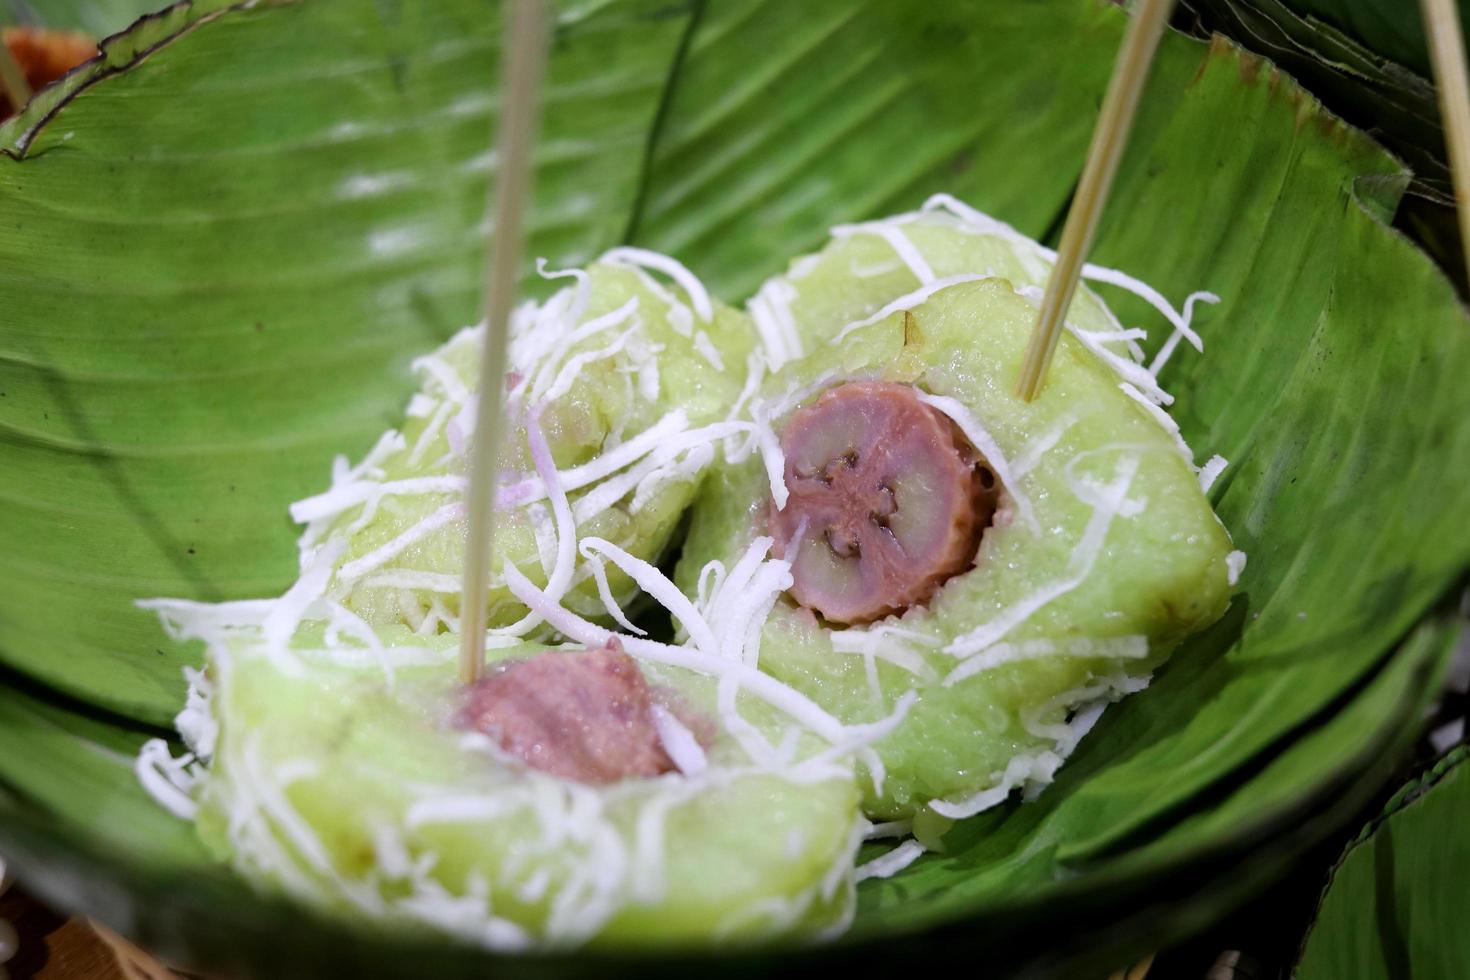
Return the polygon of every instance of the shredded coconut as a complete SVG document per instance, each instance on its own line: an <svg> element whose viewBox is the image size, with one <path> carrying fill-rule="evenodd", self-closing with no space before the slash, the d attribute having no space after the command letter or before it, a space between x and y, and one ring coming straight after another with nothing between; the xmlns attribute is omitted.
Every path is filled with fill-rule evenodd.
<svg viewBox="0 0 1470 980"><path fill-rule="evenodd" d="M693 345L697 352L717 371L724 372L725 368L723 358L706 331L698 330L694 334Z"/></svg>
<svg viewBox="0 0 1470 980"><path fill-rule="evenodd" d="M944 678L942 686L949 687L980 674L1015 662L1056 657L1076 658L1142 659L1149 654L1147 638L1138 634L1121 637L1074 637L1058 640L1040 639L1010 643L997 643L963 661Z"/></svg>
<svg viewBox="0 0 1470 980"><path fill-rule="evenodd" d="M840 342L852 332L879 322L899 312L913 309L941 290L957 284L985 280L988 276L977 274L960 274L933 280L913 291L891 301L869 316L847 324L833 337L831 343L835 344Z"/></svg>
<svg viewBox="0 0 1470 980"><path fill-rule="evenodd" d="M1174 329L1147 372L1155 378L1182 339L1187 340L1196 350L1203 351L1203 343L1191 326L1196 302L1218 303L1221 298L1207 291L1196 291L1187 297L1182 309L1176 309L1157 290L1138 279L1118 270L1089 263L1084 265L1081 275L1084 280L1116 286L1142 299L1165 317ZM1001 237L1023 254L1029 253L1038 257L1049 267L1054 265L1057 257L1056 252L1026 237L1007 224L982 213L947 194L935 194L926 200L918 213L898 216L889 221L910 221L921 215L939 211L946 212L974 231ZM1150 388L1138 385L1146 393L1150 393Z"/></svg>
<svg viewBox="0 0 1470 980"><path fill-rule="evenodd" d="M889 852L856 868L856 877L860 881L872 878L888 878L907 867L928 850L920 842L911 839L903 842Z"/></svg>
<svg viewBox="0 0 1470 980"><path fill-rule="evenodd" d="M1011 760L1004 771L993 775L994 785L959 801L933 800L929 805L934 812L953 819L964 819L997 805L1005 800L1013 790L1030 782L1049 783L1063 760L1054 751L1045 750L1033 755L1020 755Z"/></svg>
<svg viewBox="0 0 1470 980"><path fill-rule="evenodd" d="M903 838L912 835L912 820L904 819L871 824L864 833L863 840L869 840L892 838Z"/></svg>
<svg viewBox="0 0 1470 980"><path fill-rule="evenodd" d="M1238 582L1247 564L1247 556L1245 552L1235 549L1226 556L1227 580L1229 586L1234 587Z"/></svg>
<svg viewBox="0 0 1470 980"><path fill-rule="evenodd" d="M989 621L959 636L945 648L946 652L961 658L979 653L1001 640L1012 630L1054 600L1078 587L1087 579L1102 548L1108 530L1126 501L1126 495L1139 466L1139 456L1128 456L1118 463L1116 480L1106 488L1069 560L1066 574L1034 591Z"/></svg>
<svg viewBox="0 0 1470 980"><path fill-rule="evenodd" d="M919 400L939 410L956 424L975 448L981 452L1014 503L1020 517L1035 534L1039 535L1041 530L1029 498L1021 489L1020 480L1015 474L999 446L977 417L962 403L951 397L919 392Z"/></svg>
<svg viewBox="0 0 1470 980"><path fill-rule="evenodd" d="M1228 461L1223 457L1217 454L1212 456L1200 470L1198 475L1201 491L1207 494L1213 486L1217 478L1228 467Z"/></svg>
<svg viewBox="0 0 1470 980"><path fill-rule="evenodd" d="M351 582L377 569L393 559L413 545L443 527L464 516L464 504L457 501L441 506L391 540L358 559L345 563L338 572L338 578L344 582ZM337 541L339 545L345 546L345 541Z"/></svg>
<svg viewBox="0 0 1470 980"><path fill-rule="evenodd" d="M698 775L709 767L704 750L689 729L670 711L659 705L653 705L654 722L662 746L672 762L684 776Z"/></svg>
<svg viewBox="0 0 1470 980"><path fill-rule="evenodd" d="M695 312L703 322L710 323L713 319L713 306L708 292L700 280L684 265L671 257L645 249L626 246L621 246L604 253L600 260L607 263L641 267L660 272L670 277L690 299Z"/></svg>
<svg viewBox="0 0 1470 980"><path fill-rule="evenodd" d="M935 275L922 254L904 232L901 226L882 221L862 224L837 226L831 229L832 236L840 238L862 233L875 235L883 238L893 249L900 259L909 269L922 286L932 283L935 279Z"/></svg>
<svg viewBox="0 0 1470 980"><path fill-rule="evenodd" d="M804 350L790 304L798 295L796 289L778 276L767 281L748 302L747 310L762 340L766 363L771 371L779 370L784 364L804 357Z"/></svg>
<svg viewBox="0 0 1470 980"><path fill-rule="evenodd" d="M151 739L143 745L135 761L134 770L144 789L163 807L180 819L193 820L199 807L192 795L203 777L203 770L191 752L175 759L170 753L167 742L161 739Z"/></svg>
<svg viewBox="0 0 1470 980"><path fill-rule="evenodd" d="M1178 426L1169 414L1152 402L1131 384L1124 382L1118 386L1122 391L1143 407L1158 424L1162 428L1172 436L1181 456L1193 467L1193 451L1186 443Z"/></svg>
<svg viewBox="0 0 1470 980"><path fill-rule="evenodd" d="M1079 419L1077 415L1069 412L1041 434L1032 438L1023 451L1011 464L1011 475L1013 479L1019 480L1032 470L1048 452L1054 448Z"/></svg>

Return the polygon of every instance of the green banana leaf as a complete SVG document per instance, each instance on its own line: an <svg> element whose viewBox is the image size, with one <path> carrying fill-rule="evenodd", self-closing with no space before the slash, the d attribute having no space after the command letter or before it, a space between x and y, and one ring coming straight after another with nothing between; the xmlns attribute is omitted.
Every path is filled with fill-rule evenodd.
<svg viewBox="0 0 1470 980"><path fill-rule="evenodd" d="M1450 980L1470 975L1470 939L1462 925L1462 905L1470 870L1470 747L1461 746L1440 759L1427 774L1409 783L1387 804L1382 815L1350 845L1332 873L1295 974L1299 980L1350 980L1412 976L1424 980Z"/></svg>
<svg viewBox="0 0 1470 980"><path fill-rule="evenodd" d="M0 127L4 333L0 343L0 436L7 520L0 534L0 648L6 661L62 690L132 717L163 724L178 709L181 666L198 655L167 642L134 598L178 594L213 600L278 593L293 575L295 534L283 505L323 484L334 452L358 452L392 421L411 389L407 361L474 318L483 246L498 19L481 4L264 3L253 8L219 1L177 6L106 43L102 59L38 96L25 114ZM642 159L685 20L652 0L638 4L580 3L564 10L551 67L529 248L559 264L579 264L620 241L639 187Z"/></svg>
<svg viewBox="0 0 1470 980"><path fill-rule="evenodd" d="M498 17L482 3L313 0L246 7L217 2L178 6L137 25L0 132L0 656L17 680L0 694L0 847L35 889L191 964L263 975L483 973L492 959L476 951L351 933L248 890L206 859L184 827L151 806L132 780L130 753L178 708L189 650L170 644L131 601L159 593L209 599L272 594L290 582L295 556L285 503L324 483L332 453L360 454L407 395L406 360L477 314ZM1470 329L1447 280L1387 223L1409 178L1405 168L1259 59L1230 46L1166 37L1096 250L1096 260L1133 271L1176 299L1204 287L1224 297L1197 317L1208 353L1174 358L1165 374L1191 445L1231 460L1211 496L1250 561L1226 619L1180 651L1147 691L1110 710L1040 800L978 816L896 878L864 883L852 936L824 949L752 951L702 965L719 972L912 965L964 956L1027 977L1111 967L1207 924L1285 873L1295 852L1350 822L1410 743L1459 624L1433 610L1469 565ZM561 8L539 164L531 252L575 263L620 240L676 253L730 301L824 238L827 226L915 206L932 192L948 190L1038 236L1056 227L1075 181L1125 17L1094 0L947 3L588 0ZM596 959L566 955L493 960L504 976L687 972L687 963L635 955ZM1126 323L1154 322L1135 301L1109 294Z"/></svg>
<svg viewBox="0 0 1470 980"><path fill-rule="evenodd" d="M1366 30L1385 19L1361 16L1372 4L1323 4L1313 0L1190 0L1194 30L1219 32L1271 60L1300 81L1331 109L1356 127L1368 131L1413 170L1413 178L1394 223L1413 237L1465 291L1463 250L1459 238L1451 182L1435 89L1425 55L1417 2L1385 6L1378 12L1414 35L1409 43L1393 43L1397 35L1392 29ZM1365 30L1366 38L1347 31L1333 16L1339 12ZM1405 63L1385 53L1405 58L1404 47L1419 54Z"/></svg>
<svg viewBox="0 0 1470 980"><path fill-rule="evenodd" d="M1415 185L1447 204L1452 204L1436 95L1427 65L1410 67L1314 15L1311 0L1193 0L1200 26L1232 37L1291 73L1329 106L1369 132L1413 166ZM1417 23L1417 4L1405 4L1413 19Z"/></svg>

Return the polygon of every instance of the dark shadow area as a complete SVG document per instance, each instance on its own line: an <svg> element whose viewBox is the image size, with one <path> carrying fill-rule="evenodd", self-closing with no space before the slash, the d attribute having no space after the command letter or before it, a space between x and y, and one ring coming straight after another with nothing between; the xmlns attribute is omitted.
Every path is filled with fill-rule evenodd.
<svg viewBox="0 0 1470 980"><path fill-rule="evenodd" d="M16 955L3 965L12 980L30 980L41 975L52 962L50 944L67 923L66 918L52 911L29 897L17 888L0 897L0 920L7 920L15 930L20 940ZM53 968L52 975L58 975Z"/></svg>
<svg viewBox="0 0 1470 980"><path fill-rule="evenodd" d="M1076 192L1076 183L1074 182L1071 189L1058 209L1049 220L1041 234L1037 236L1036 240L1052 248L1057 248L1067 216L1070 211Z"/></svg>
<svg viewBox="0 0 1470 980"><path fill-rule="evenodd" d="M180 745L178 734L170 727L156 726L129 716L113 712L63 692L8 665L0 664L0 687L9 695L16 695L58 711L63 711L100 726L105 726L120 733L134 734L144 738L160 737Z"/></svg>

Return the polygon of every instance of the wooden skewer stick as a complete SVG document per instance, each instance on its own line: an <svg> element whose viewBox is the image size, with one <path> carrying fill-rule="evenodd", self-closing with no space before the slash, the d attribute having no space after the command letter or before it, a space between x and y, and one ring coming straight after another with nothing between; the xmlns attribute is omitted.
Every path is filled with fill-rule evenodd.
<svg viewBox="0 0 1470 980"><path fill-rule="evenodd" d="M1088 156L1064 227L1054 268L1049 278L1015 392L1026 402L1034 398L1042 385L1077 286L1085 258L1108 197L1152 60L1173 4L1173 0L1141 0L1134 8L1090 145Z"/></svg>
<svg viewBox="0 0 1470 980"><path fill-rule="evenodd" d="M1461 239L1468 275L1470 275L1470 76L1467 72L1465 47L1455 0L1420 0L1425 25L1452 174Z"/></svg>
<svg viewBox="0 0 1470 980"><path fill-rule="evenodd" d="M503 47L503 106L498 143L499 164L493 192L493 219L486 280L486 329L482 353L476 424L471 449L471 476L466 502L468 522L460 629L460 678L466 684L475 683L483 671L488 589L492 557L494 504L502 436L504 390L510 315L513 307L522 246L522 217L530 193L532 148L536 136L541 84L547 53L550 13L547 0L508 0Z"/></svg>
<svg viewBox="0 0 1470 980"><path fill-rule="evenodd" d="M26 105L33 94L22 69L7 45L0 38L0 91L10 103L15 113L19 113Z"/></svg>

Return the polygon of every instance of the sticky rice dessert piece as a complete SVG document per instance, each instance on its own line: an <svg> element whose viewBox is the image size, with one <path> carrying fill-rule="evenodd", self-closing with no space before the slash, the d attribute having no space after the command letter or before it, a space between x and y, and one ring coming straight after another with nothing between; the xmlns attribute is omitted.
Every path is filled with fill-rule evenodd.
<svg viewBox="0 0 1470 980"><path fill-rule="evenodd" d="M910 689L919 697L899 728L875 747L887 773L881 791L868 792L864 807L874 817L903 818L926 809L959 818L998 803L1017 787L1045 785L1105 704L1141 687L1174 646L1224 613L1235 573L1229 537L1212 511L1173 423L1086 337L1065 333L1040 397L1023 404L1012 391L1036 312L1032 289L982 272L901 301L876 292L855 300L865 287L856 258L859 237L847 236L817 256L797 261L782 282L802 316L795 333L821 345L767 378L748 411L769 428L765 452L725 466L702 490L676 578L692 595L708 562L730 563L757 536L773 533L799 580L803 564L820 569L812 589L831 596L868 558L831 547L829 510L805 508L789 455L772 464L772 442L799 456L820 437L802 429L800 417L857 386L896 385L955 423L977 462L997 485L997 508L987 523L984 505L966 514L957 496L919 492L917 520L950 523L960 515L982 526L977 550L923 599L891 592L892 616L826 616L799 585L774 607L764 626L759 666L848 723L882 716ZM995 236L970 237L949 220L937 221L917 254L932 272L998 264ZM867 236L881 258L910 274L886 237ZM890 525L896 516L869 506L882 481L852 499ZM939 548L953 548L969 529L932 535ZM861 444L831 436L834 460ZM1104 308L1093 325L1112 322Z"/></svg>
<svg viewBox="0 0 1470 980"><path fill-rule="evenodd" d="M556 648L492 638L488 679L469 691L457 685L453 636L417 637L401 626L380 630L377 651L327 640L321 625L306 624L283 656L248 628L213 646L209 662L210 762L194 794L201 837L248 879L351 920L404 931L445 933L496 949L724 942L842 928L852 913L854 857L865 823L857 813L858 792L850 762L773 766L756 762L720 724L715 687L698 672L634 661L619 649ZM783 729L783 718L742 696L742 717L774 733ZM813 756L820 742L805 736L792 742L799 759ZM560 733L536 750L525 736L537 729ZM499 682L516 677L492 706L482 696ZM536 691L539 705L510 705ZM559 676L554 688L525 681Z"/></svg>
<svg viewBox="0 0 1470 980"><path fill-rule="evenodd" d="M548 635L505 588L501 564L508 560L538 584L549 586L580 613L608 620L599 569L571 545L577 536L596 535L651 561L662 555L726 429L720 425L743 388L753 334L744 315L712 300L688 271L658 255L618 249L588 269L544 303L524 305L513 317L507 389L508 428L495 534L495 566L487 599L491 627L513 627L516 635ZM388 432L355 468L338 459L330 490L292 505L293 515L308 526L300 542L302 573L330 574L329 595L374 625L401 623L424 633L456 628L467 523L463 508L483 327L463 330L440 349L414 362L424 386L410 401L403 428ZM634 600L638 590L616 568L608 570L605 590L618 606ZM654 277L645 267L676 272L671 284Z"/></svg>

